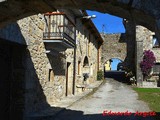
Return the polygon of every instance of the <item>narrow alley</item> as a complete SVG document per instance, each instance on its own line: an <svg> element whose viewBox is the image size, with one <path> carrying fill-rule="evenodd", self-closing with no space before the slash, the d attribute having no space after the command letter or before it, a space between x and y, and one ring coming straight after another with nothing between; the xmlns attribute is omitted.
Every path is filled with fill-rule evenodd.
<svg viewBox="0 0 160 120"><path fill-rule="evenodd" d="M147 104L142 101L138 100L138 96L136 92L132 90L133 89L129 86L123 83L116 81L117 80L107 78L106 81L106 83L99 88L95 93L77 102L67 109L56 116L55 120L126 120L134 120L141 119L150 120L152 119L148 117L138 116L134 116L137 111L140 112L151 112L147 105ZM133 113L133 114L129 116L121 115L123 116L118 116L114 115L108 116L109 115L103 116L102 113L106 110L109 112L125 112L127 111Z"/></svg>

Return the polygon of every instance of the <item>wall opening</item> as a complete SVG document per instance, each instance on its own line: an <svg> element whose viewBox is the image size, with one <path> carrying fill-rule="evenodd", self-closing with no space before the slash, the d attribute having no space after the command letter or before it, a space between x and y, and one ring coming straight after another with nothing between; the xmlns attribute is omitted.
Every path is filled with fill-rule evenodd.
<svg viewBox="0 0 160 120"><path fill-rule="evenodd" d="M85 56L83 64L83 67L89 66L89 61L87 56Z"/></svg>
<svg viewBox="0 0 160 120"><path fill-rule="evenodd" d="M54 81L54 74L53 69L49 69L49 74L48 81L52 81L50 82Z"/></svg>
<svg viewBox="0 0 160 120"><path fill-rule="evenodd" d="M112 58L111 61L112 61L111 64L111 70L115 71L119 71L123 69L123 61L117 58Z"/></svg>
<svg viewBox="0 0 160 120"><path fill-rule="evenodd" d="M121 70L117 67L122 64L120 63L123 63L123 61L117 58L113 58L108 60L107 60L104 65L104 68L105 72L108 71L118 71ZM120 66L120 67L121 67L122 66Z"/></svg>
<svg viewBox="0 0 160 120"><path fill-rule="evenodd" d="M72 82L73 79L71 79L71 63L69 62L67 62L66 76L66 96L67 96L72 94L72 84L73 80Z"/></svg>
<svg viewBox="0 0 160 120"><path fill-rule="evenodd" d="M153 48L160 48L160 43L159 45L158 39L155 35L151 36L154 38L152 40L153 44Z"/></svg>
<svg viewBox="0 0 160 120"><path fill-rule="evenodd" d="M81 73L81 61L78 61L78 75L82 74Z"/></svg>

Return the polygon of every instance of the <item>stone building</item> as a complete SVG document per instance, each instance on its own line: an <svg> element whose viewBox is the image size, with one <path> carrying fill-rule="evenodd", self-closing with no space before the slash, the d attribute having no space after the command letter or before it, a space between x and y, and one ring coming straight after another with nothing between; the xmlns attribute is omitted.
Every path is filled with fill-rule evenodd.
<svg viewBox="0 0 160 120"><path fill-rule="evenodd" d="M90 19L84 19L82 18L88 14L84 11L78 10L67 10L59 9L54 12L50 12L45 14L40 14L34 15L21 19L14 23L9 24L0 29L1 47L0 45L1 53L0 63L2 67L0 70L2 74L0 77L1 82L0 86L2 98L1 101L1 113L3 113L2 119L8 119L12 118L21 119L24 117L32 115L37 112L54 105L58 101L67 96L72 95L78 94L82 90L81 86L85 84L90 84L96 80L97 72L100 68L101 64L100 62L101 56L101 46L103 41L100 35L94 25ZM88 75L87 79L84 79L84 75ZM3 110L4 107L6 111Z"/></svg>
<svg viewBox="0 0 160 120"><path fill-rule="evenodd" d="M114 58L118 58L124 61L125 66L135 73L133 74L135 74L137 81L137 85L141 87L156 87L157 85L156 81L155 83L147 82L143 81L143 77L140 66L140 63L142 60L144 50L149 50L153 51L156 58L156 63L153 67L152 71L153 77L149 79L155 80L153 79L158 79L158 75L160 71L160 48L159 41L156 36L155 33L144 27L139 25L136 25L131 21L124 20L124 26L126 30L126 33L120 34L106 34L102 35L104 39L103 50L103 57L102 55L103 60L103 64L105 64L106 61L114 57Z"/></svg>
<svg viewBox="0 0 160 120"><path fill-rule="evenodd" d="M76 75L77 81L77 85L88 84L93 83L97 78L97 71L102 69L101 58L101 46L103 42L102 38L97 30L91 20L87 19L83 19L79 18L81 19L77 19L77 39L76 43L77 41L76 60L76 66L77 70ZM86 75L90 76L85 80L85 75ZM87 16L86 12L83 12L84 16Z"/></svg>
<svg viewBox="0 0 160 120"><path fill-rule="evenodd" d="M155 34L155 33L146 28L142 26L137 26L137 28L141 29L139 33L139 34L143 34L143 52L145 50L149 50L153 51L154 54L156 58L156 62L159 63L160 63L160 45L158 39Z"/></svg>
<svg viewBox="0 0 160 120"><path fill-rule="evenodd" d="M135 49L133 45L134 41L133 43L134 40L131 40L134 38L130 37L130 36L127 29L126 28L126 33L109 34L101 34L102 38L103 36L104 42L102 48L103 49L102 56L102 62L104 65L105 66L109 64L105 64L110 60L114 58L117 59L118 59L122 62L124 66L133 71L136 71L134 70L135 60L134 58L135 54ZM111 64L111 63L112 62L108 63Z"/></svg>
<svg viewBox="0 0 160 120"><path fill-rule="evenodd" d="M137 36L141 36L141 41L142 47L141 49L142 53L146 50L151 50L153 52L156 59L156 62L152 69L151 73L152 75L152 77L148 78L148 81L143 81L143 87L157 87L157 80L159 79L158 75L160 72L160 46L159 41L155 34L155 33L144 27L139 25L137 25L136 28L137 30L138 28L139 32L137 32ZM151 80L153 82L148 82Z"/></svg>
<svg viewBox="0 0 160 120"><path fill-rule="evenodd" d="M103 61L104 66L109 66L111 65L111 61L110 63L109 61L114 58L117 59L122 60L120 61L125 61L125 60L127 56L127 50L126 50L127 48L126 39L124 35L125 34L101 34L102 38L103 36L104 41L102 49L103 49L102 55L103 55L102 61ZM105 70L110 69L112 68L108 67L110 68L105 67Z"/></svg>

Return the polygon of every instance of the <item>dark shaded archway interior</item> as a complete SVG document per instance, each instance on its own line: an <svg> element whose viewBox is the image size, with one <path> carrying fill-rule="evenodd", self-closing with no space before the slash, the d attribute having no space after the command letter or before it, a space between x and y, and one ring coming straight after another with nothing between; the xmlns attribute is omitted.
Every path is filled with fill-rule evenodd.
<svg viewBox="0 0 160 120"><path fill-rule="evenodd" d="M110 1L106 0L87 0L89 1L84 0L78 1L80 0L63 0L59 1L55 0L42 0L38 1L34 0L32 1L28 1L18 0L20 1L14 0L10 1L6 1L0 2L0 13L1 19L0 26L7 24L12 21L15 21L22 18L35 14L49 12L55 10L55 8L61 8L68 9L66 8L74 9L93 10L98 11L103 13L107 13L127 19L134 21L135 21L136 24L142 25L153 31L157 31L158 36L158 31L160 30L159 25L159 12L160 1L158 0L154 1L146 0L130 0L126 1L122 0L114 0Z"/></svg>
<svg viewBox="0 0 160 120"><path fill-rule="evenodd" d="M3 2L0 3L0 26L1 28L6 25L10 23L19 19L25 18L25 17L36 14L51 11L56 8L77 8L95 10L102 12L109 13L117 16L135 21L136 24L139 24L144 26L156 32L157 35L160 39L159 30L160 32L159 21L159 16L160 10L159 12L160 1L148 1L140 0L138 4L136 5L133 1L133 0L126 3L122 0L118 2L118 1L93 0L87 0L89 1L84 0L78 1L80 0L69 1L71 0L65 1L66 0L61 1L51 0L43 0L39 1L33 0L32 1L14 0L8 1ZM23 92L25 83L23 82L24 75L23 67L24 68L23 64L18 64L14 63L17 65L14 67L21 67L19 68L15 68L16 70L17 71L8 72L10 66L7 66L11 63L10 62L12 63L11 59L6 56L4 56L4 60L1 61L6 68L4 69L1 68L1 74L6 71L9 73L7 74L5 73L1 80L3 82L4 78L8 81L5 86L1 86L2 90L3 91L8 90L0 95L2 95L5 98L0 100L2 100L1 105L5 102L7 103L4 103L10 106L1 107L1 119L11 119L21 120L22 118L24 108L24 95L27 94ZM33 74L35 78L34 81L37 86L33 90L36 92L32 94L37 96L37 99L33 100L34 105L32 106L28 106L29 110L30 109L36 105L40 107L42 108L40 109L49 109L53 110L58 108L51 107L47 102L42 88L39 82L39 80L36 74L35 70ZM103 120L110 119L109 115L103 118L101 114L95 114L85 115L84 116L82 111L67 110L70 115L74 115L78 114L83 118L88 118L99 119ZM7 92L11 95L14 100L10 101L10 96L6 96L5 92ZM14 53L10 56L14 55L18 58L21 54L16 52L16 55ZM10 73L14 75L14 77L12 78L8 78L8 74L10 74ZM27 60L32 63L31 66L34 70L34 66L31 59ZM9 48L6 45L8 53L9 54L11 53ZM52 116L47 116L49 118L54 118L55 116L50 115ZM22 76L16 76L19 72L20 72ZM5 58L10 59L10 61L9 59L7 64L6 62ZM113 116L113 120L115 118L117 119L117 116ZM18 93L12 93L14 91L18 91ZM11 87L13 90L11 93L10 89ZM6 108L11 110L12 111L5 110ZM18 47L13 50L17 51ZM40 118L36 118L38 119L42 119L43 117ZM16 107L18 103L19 107ZM118 117L124 119L122 115L122 117ZM148 118L150 120L154 118ZM147 8L148 4L150 7ZM13 86L10 87L11 83ZM19 84L14 84L17 82ZM156 14L154 11L156 11L157 10ZM13 79L13 78L17 78L18 79ZM47 117L45 116L44 116L45 119ZM19 100L21 100L20 102L19 104ZM43 103L43 105L41 104L39 103ZM158 117L157 120L159 119Z"/></svg>

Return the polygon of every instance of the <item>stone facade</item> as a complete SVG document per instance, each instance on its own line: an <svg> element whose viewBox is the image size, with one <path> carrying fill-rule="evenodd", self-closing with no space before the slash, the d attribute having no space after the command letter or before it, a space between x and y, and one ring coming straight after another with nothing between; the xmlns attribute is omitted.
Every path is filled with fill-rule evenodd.
<svg viewBox="0 0 160 120"><path fill-rule="evenodd" d="M153 43L153 37L155 34L155 33L146 28L142 26L138 26L136 27L141 27L141 32L138 34L143 34L143 52L145 50L149 50L153 51L154 54L156 58L156 62L160 62L160 48L156 47L158 48L154 48Z"/></svg>
<svg viewBox="0 0 160 120"><path fill-rule="evenodd" d="M155 33L151 31L145 27L144 27L140 25L136 25L134 22L130 21L124 20L124 25L126 29L126 41L130 42L129 43L127 48L130 48L128 49L127 50L127 54L133 54L129 57L131 62L132 59L133 61L131 67L134 73L135 70L135 73L137 82L137 86L141 87L146 85L146 83L147 82L143 81L143 77L142 72L140 66L140 62L142 61L143 55L144 50L149 50L153 51L156 58L156 62L159 63L159 58L160 56L159 51L159 47L155 48L154 49L153 42L153 37L155 34ZM149 84L151 83L147 83L147 87ZM153 87L153 85L150 85L150 87Z"/></svg>
<svg viewBox="0 0 160 120"><path fill-rule="evenodd" d="M103 61L104 63L110 59L115 58L117 58L123 61L125 60L127 53L127 48L126 39L124 35L125 34L105 34L103 35L102 33L103 40L104 38L103 51Z"/></svg>
<svg viewBox="0 0 160 120"><path fill-rule="evenodd" d="M159 64L160 60L160 50L159 52L160 48L159 47L155 48L154 49L153 40L153 36L156 34L145 27L137 25L136 28L137 29L141 29L137 32L137 36L141 36L141 40L143 43L143 50L142 48L143 51L148 50L154 51L153 52L156 58L156 62L158 62Z"/></svg>
<svg viewBox="0 0 160 120"><path fill-rule="evenodd" d="M149 50L153 51L156 58L156 61L159 65L160 58L160 54L159 47L154 48L153 43L153 37L155 34L155 33L144 27L139 25L135 25L134 22L130 21L124 20L124 25L126 29L126 33L122 34L107 34L103 35L104 40L103 49L103 63L112 58L118 58L124 61L126 67L130 69L136 76L137 82L137 86L145 86L143 79L143 77L140 66L140 62L142 61L143 55L144 50ZM151 83L147 83L147 87L149 84ZM121 49L122 53L119 52ZM123 46L124 47L119 47L119 46Z"/></svg>
<svg viewBox="0 0 160 120"><path fill-rule="evenodd" d="M77 70L76 71L77 81L77 85L81 85L85 82L85 84L89 84L94 82L97 78L97 70L100 69L101 65L100 66L101 52L99 46L99 42L96 38L95 36L90 29L87 29L87 26L84 26L79 18L77 21L78 25L77 26L77 46L76 57L77 55L76 66ZM85 81L84 80L84 76L82 76L86 73L89 74L89 78ZM100 52L98 57L98 51ZM99 62L98 64L98 60L99 58ZM84 60L86 59L87 61ZM88 63L85 63L86 62Z"/></svg>
<svg viewBox="0 0 160 120"><path fill-rule="evenodd" d="M66 96L80 93L80 88L76 87L77 85L88 84L92 83L96 80L98 67L100 67L100 60L101 55L100 47L102 43L102 38L96 38L98 33L96 30L96 34L92 34L91 29L86 28L89 26L94 27L94 25L89 22L91 24L84 24L81 19L77 19L77 24L76 22L77 30L76 34L77 38L76 40L77 42L75 48L71 48L64 51L57 51L53 49L50 53L48 53L45 45L43 39L43 34L45 26L45 22L43 14L38 14L18 20L17 23L10 24L0 30L0 38L11 42L15 42L21 45L25 45L27 46L24 53L25 56L22 61L23 61L24 73L23 81L25 85L23 88L25 92L25 99L23 105L25 109L24 116L28 116L32 115L38 111L40 111L59 101ZM69 10L63 10L74 23L75 14ZM89 77L84 83L84 73L89 73Z"/></svg>
<svg viewBox="0 0 160 120"><path fill-rule="evenodd" d="M132 33L129 32L129 30L126 30L126 33L118 34L102 34L102 36L104 40L104 41L102 49L103 50L102 55L102 63L104 64L109 60L113 58L115 58L119 59L123 61L125 66L129 69L132 69L130 70L134 71L135 64L134 63L135 49L133 45L135 44L135 42L133 38ZM128 27L127 25L126 27Z"/></svg>

